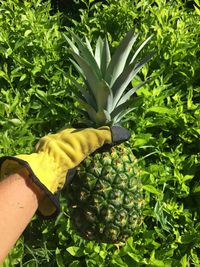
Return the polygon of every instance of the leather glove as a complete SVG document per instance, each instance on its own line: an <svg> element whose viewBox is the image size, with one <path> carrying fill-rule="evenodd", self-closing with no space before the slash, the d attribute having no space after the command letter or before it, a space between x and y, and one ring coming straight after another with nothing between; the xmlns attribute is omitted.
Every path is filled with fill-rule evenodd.
<svg viewBox="0 0 200 267"><path fill-rule="evenodd" d="M28 172L31 179L46 193L44 200L39 205L39 211L43 216L48 217L58 214L59 210L59 204L57 194L63 187L66 182L67 175L70 170L75 168L90 154L105 145L109 145L111 146L122 142L130 138L130 133L124 128L117 126L108 127L108 125L97 129L91 128L77 129L73 128L67 129L55 134L48 135L40 139L35 149L35 153L28 155L7 156L0 158L0 180L13 173L21 168L25 168Z"/></svg>

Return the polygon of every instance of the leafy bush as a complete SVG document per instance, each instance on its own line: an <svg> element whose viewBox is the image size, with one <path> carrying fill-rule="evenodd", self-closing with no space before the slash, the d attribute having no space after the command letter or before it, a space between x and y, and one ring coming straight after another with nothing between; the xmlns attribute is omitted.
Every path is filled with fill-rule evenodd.
<svg viewBox="0 0 200 267"><path fill-rule="evenodd" d="M50 16L50 3L41 4L41 1L27 1L23 2L16 0L14 1L1 1L0 10L0 59L1 63L0 68L0 82L1 86L0 105L0 114L2 134L1 140L5 140L2 144L2 153L8 153L7 147L11 147L10 141L12 137L9 139L8 146L5 146L6 142L6 133L10 133L14 128L14 133L18 133L23 141L19 145L23 150L26 146L22 137L26 132L25 128L29 129L27 133L31 139L29 130L32 129L32 133L37 135L42 131L50 131L54 128L59 126L59 119L61 121L69 115L72 107L68 108L66 104L64 110L61 103L66 102L70 105L70 99L68 99L68 94L65 90L65 82L62 74L58 69L58 67L62 68L62 64L66 65L64 57L65 57L62 42L62 36L59 30L59 15ZM57 116L58 112L61 115Z"/></svg>
<svg viewBox="0 0 200 267"><path fill-rule="evenodd" d="M198 206L199 188L198 184L200 167L200 80L199 76L200 64L199 42L200 28L200 4L198 0L189 7L184 1L138 0L108 0L104 3L91 0L82 0L78 18L67 16L63 21L61 13L50 15L50 2L32 1L1 1L0 0L0 114L1 118L0 147L2 155L31 151L36 140L42 135L50 131L55 131L63 126L63 121L70 125L77 118L72 99L71 86L67 77L71 72L61 32L68 25L81 36L87 35L90 40L95 42L99 34L103 36L107 35L110 42L114 47L131 27L140 32L140 41L153 34L153 39L146 49L155 51L156 55L138 77L139 81L150 77L150 83L138 90L132 104L138 109L128 117L125 124L132 131L131 146L143 167L142 178L145 195L144 223L140 231L128 239L126 243L116 246L84 241L76 235L70 225L64 191L61 197L62 211L57 219L50 221L43 221L36 216L6 260L4 266L68 266L72 267L87 266L91 267L122 266L198 266L200 262L200 216ZM61 69L68 73L64 79Z"/></svg>

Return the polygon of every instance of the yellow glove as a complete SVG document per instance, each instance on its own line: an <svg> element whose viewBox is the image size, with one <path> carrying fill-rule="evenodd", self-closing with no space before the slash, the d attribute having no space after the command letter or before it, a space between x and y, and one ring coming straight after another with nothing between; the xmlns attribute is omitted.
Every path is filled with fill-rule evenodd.
<svg viewBox="0 0 200 267"><path fill-rule="evenodd" d="M48 135L42 138L41 139L36 146L35 153L28 155L19 155L12 157L9 156L0 158L0 180L21 168L25 167L28 172L30 177L41 189L45 191L46 195L45 199L39 205L39 210L42 215L46 217L52 216L59 212L59 205L56 193L62 189L66 181L66 177L69 171L77 166L90 154L107 143L111 145L127 140L130 136L129 132L125 129L117 126L110 127L107 126L96 129L91 128L79 129L67 129L55 134Z"/></svg>

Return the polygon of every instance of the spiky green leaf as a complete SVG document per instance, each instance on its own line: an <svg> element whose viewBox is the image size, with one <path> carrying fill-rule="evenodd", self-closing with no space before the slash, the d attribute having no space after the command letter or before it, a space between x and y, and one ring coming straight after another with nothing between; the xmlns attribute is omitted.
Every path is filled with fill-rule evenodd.
<svg viewBox="0 0 200 267"><path fill-rule="evenodd" d="M110 50L109 45L106 37L103 44L103 46L101 60L101 64L100 68L102 73L102 76L105 80L106 72L107 74L107 69L109 65L111 58Z"/></svg>
<svg viewBox="0 0 200 267"><path fill-rule="evenodd" d="M117 116L113 118L113 123L114 125L120 123L124 117L132 111L136 109L134 106L133 108L129 108L120 112Z"/></svg>
<svg viewBox="0 0 200 267"><path fill-rule="evenodd" d="M111 89L108 84L107 84L105 80L102 80L97 84L96 89L96 94L95 96L98 108L98 110L106 109L111 109L111 106L113 102L113 97Z"/></svg>
<svg viewBox="0 0 200 267"><path fill-rule="evenodd" d="M151 36L141 44L132 58L129 57L132 48L139 34L134 34L133 30L130 30L117 48L112 58L111 57L109 45L105 37L104 42L100 36L98 39L96 45L95 52L94 52L88 39L83 43L75 33L71 33L77 45L77 48L73 43L73 42L66 38L72 50L71 53L75 60L71 60L74 65L82 77L88 91L84 89L81 85L76 82L73 82L81 93L81 97L79 96L81 103L89 114L89 117L97 124L109 123L109 120L117 122L134 108L128 109L129 105L129 99L135 92L139 88L146 82L143 82L126 92L127 87L141 69L148 61L152 57L152 53L136 64L135 61L136 57L142 49L152 37ZM90 106L94 109L93 111L88 107Z"/></svg>
<svg viewBox="0 0 200 267"><path fill-rule="evenodd" d="M130 103L132 102L128 101L124 103L115 108L111 113L111 117L114 118L118 116L120 114L121 114L122 111L125 111L129 106L130 108Z"/></svg>
<svg viewBox="0 0 200 267"><path fill-rule="evenodd" d="M94 58L94 56L93 51L90 43L87 37L85 37L85 39L86 45L88 49Z"/></svg>
<svg viewBox="0 0 200 267"><path fill-rule="evenodd" d="M87 61L88 65L91 65L96 75L99 79L102 77L100 70L96 61L93 54L91 53L90 49L88 49L87 45L85 45L77 35L72 32L71 33L74 39L77 44L79 49L79 53L84 60Z"/></svg>
<svg viewBox="0 0 200 267"><path fill-rule="evenodd" d="M94 92L93 91L88 83L87 78L85 75L85 73L84 73L82 68L72 59L70 59L70 60L78 72L82 78L84 83L85 84L87 89L88 89L88 93L92 96L90 97L93 97L93 99L95 99L94 96ZM69 77L67 78L71 79L73 78ZM96 104L96 101L95 102Z"/></svg>
<svg viewBox="0 0 200 267"><path fill-rule="evenodd" d="M107 99L107 106L106 110L109 112L111 112L113 109L113 94L111 89L110 88L109 86L110 93Z"/></svg>
<svg viewBox="0 0 200 267"><path fill-rule="evenodd" d="M73 51L78 54L79 54L79 50L78 49L74 44L66 35L67 34L63 34L64 37L70 46L72 50Z"/></svg>
<svg viewBox="0 0 200 267"><path fill-rule="evenodd" d="M97 109L96 104L96 102L93 96L93 94L89 93L88 92L82 85L81 87L81 84L77 82L74 78L70 77L69 78L71 81L77 88L80 92L85 101L90 105L96 110ZM78 93L74 91L75 95L76 94ZM79 96L80 98L80 95Z"/></svg>
<svg viewBox="0 0 200 267"><path fill-rule="evenodd" d="M116 80L117 78L122 72L123 71L128 57L133 45L135 42L138 36L138 34L135 35L133 31L134 30L130 30L117 48L112 58L108 67L106 76L105 78L108 83L112 86Z"/></svg>
<svg viewBox="0 0 200 267"><path fill-rule="evenodd" d="M96 120L96 112L93 107L92 107L87 103L86 102L81 100L80 98L79 100L78 100L83 107L87 112L89 117L90 117L91 120L95 122Z"/></svg>
<svg viewBox="0 0 200 267"><path fill-rule="evenodd" d="M106 121L109 122L111 121L111 117L110 113L106 110L104 110L105 118L106 116Z"/></svg>
<svg viewBox="0 0 200 267"><path fill-rule="evenodd" d="M95 53L95 59L99 67L100 69L101 67L101 57L103 49L103 41L101 37L99 35L99 37L96 44Z"/></svg>
<svg viewBox="0 0 200 267"><path fill-rule="evenodd" d="M74 58L78 64L80 70L80 67L82 72L83 72L86 79L92 90L94 96L96 96L97 92L96 88L99 83L99 80L96 74L96 73L90 64L83 58L77 54L73 52L71 52Z"/></svg>
<svg viewBox="0 0 200 267"><path fill-rule="evenodd" d="M73 52L71 52L73 56L84 73L86 79L89 85L88 89L89 88L91 89L97 105L97 109L99 110L106 109L107 107L108 99L110 95L110 100L112 97L112 93L111 89L105 80L101 79L99 80L91 65L90 65L80 56Z"/></svg>
<svg viewBox="0 0 200 267"><path fill-rule="evenodd" d="M114 97L114 100L113 107L115 107L122 96L124 92L129 84L134 78L136 75L147 62L152 58L153 54L154 53L152 53L148 55L137 64L136 63L136 66L134 62L127 66L120 76L118 77L113 86L111 89L112 89Z"/></svg>
<svg viewBox="0 0 200 267"><path fill-rule="evenodd" d="M118 106L126 102L134 93L146 83L147 83L148 80L144 81L140 83L136 86L133 88L129 90L127 90L129 91L122 96L124 97L121 97L119 101L116 105L117 106Z"/></svg>
<svg viewBox="0 0 200 267"><path fill-rule="evenodd" d="M152 38L153 36L152 35L146 39L140 46L136 51L134 54L133 58L131 59L130 63L133 63L140 52L144 47Z"/></svg>
<svg viewBox="0 0 200 267"><path fill-rule="evenodd" d="M85 79L85 75L82 69L77 63L75 63L77 62L72 59L70 59L71 62L74 66L78 72L81 76L82 77Z"/></svg>

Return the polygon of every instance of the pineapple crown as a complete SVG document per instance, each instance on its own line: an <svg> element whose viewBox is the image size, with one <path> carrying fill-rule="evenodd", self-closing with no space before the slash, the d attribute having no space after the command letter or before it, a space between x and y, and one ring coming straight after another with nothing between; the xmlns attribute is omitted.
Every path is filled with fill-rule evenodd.
<svg viewBox="0 0 200 267"><path fill-rule="evenodd" d="M134 109L134 107L130 107L130 97L147 81L143 81L133 88L127 90L127 87L145 64L150 60L154 53L149 54L139 62L136 62L137 57L140 52L153 36L151 36L144 41L130 58L130 52L138 37L138 34L134 34L133 30L130 30L116 49L113 55L111 57L110 49L107 38L103 40L100 36L97 41L95 49L93 50L88 39L86 37L84 42L75 34L71 32L73 40L70 40L65 34L64 36L70 47L70 52L72 56L70 60L81 76L84 82L84 86L71 77L69 78L77 88L79 92L74 92L83 109L79 108L79 112L86 118L88 126L116 125L121 123L123 117Z"/></svg>

